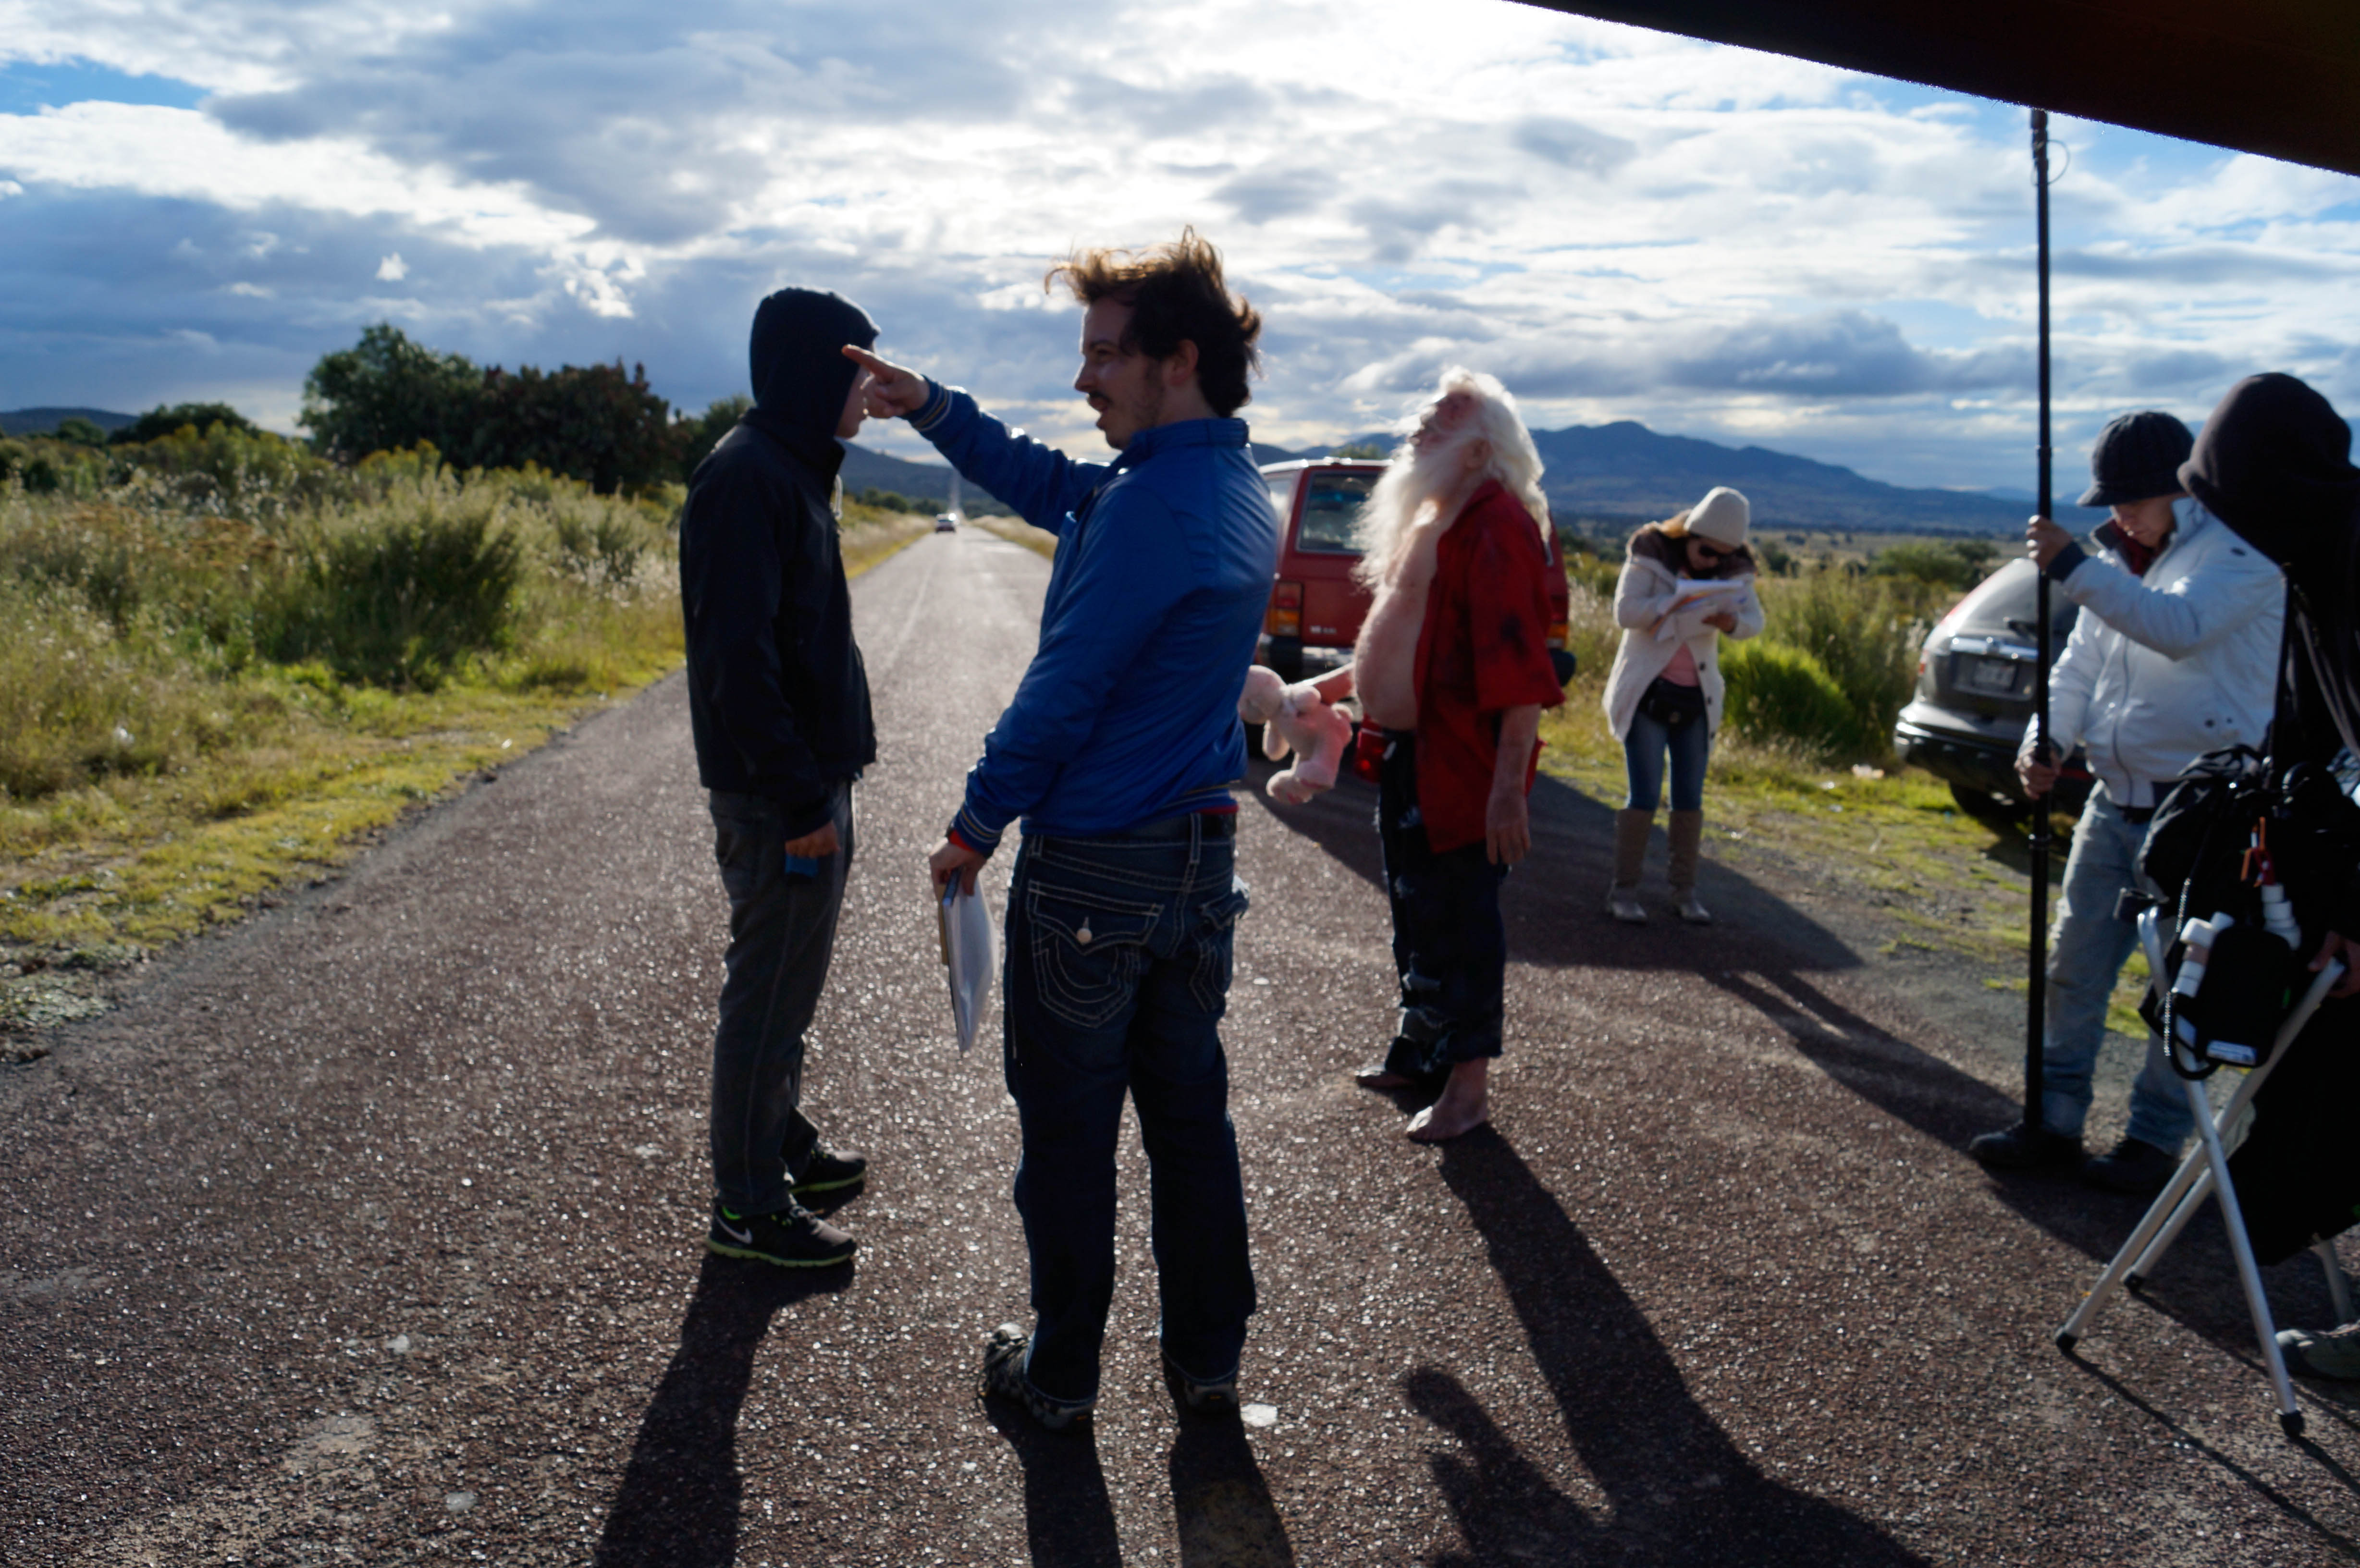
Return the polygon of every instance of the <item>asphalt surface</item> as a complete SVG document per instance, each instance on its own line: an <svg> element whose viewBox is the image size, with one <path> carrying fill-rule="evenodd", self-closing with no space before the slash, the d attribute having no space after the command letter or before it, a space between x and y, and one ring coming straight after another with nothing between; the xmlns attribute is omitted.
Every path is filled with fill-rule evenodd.
<svg viewBox="0 0 2360 1568"><path fill-rule="evenodd" d="M1157 1377L1142 1158L1126 1149L1121 1282L1094 1431L1051 1436L972 1390L983 1335L1024 1311L1024 1252L1009 1193L1016 1136L991 1043L956 1052L922 865L1030 651L1044 563L969 530L925 538L855 585L884 752L858 795L859 850L806 1094L822 1126L876 1161L868 1190L836 1211L864 1244L855 1268L800 1275L705 1257L705 1061L725 914L675 678L415 820L335 879L143 972L107 1018L56 1031L51 1055L0 1073L0 1560L9 1564L553 1563L2315 1564L2360 1558L2360 1431L2347 1393L2307 1385L2308 1439L2281 1436L2215 1221L2192 1225L2144 1297L2119 1300L2069 1359L2049 1339L2141 1207L2049 1179L1994 1181L1957 1150L2009 1116L2012 1002L1924 957L1879 961L1874 911L1846 907L1814 872L1708 875L1720 927L1621 929L1600 915L1608 807L1550 782L1536 796L1537 855L1511 882L1510 1040L1490 1128L1436 1150L1400 1137L1408 1106L1353 1087L1349 1072L1387 1037L1391 980L1367 788L1349 782L1308 810L1246 803L1241 866L1251 890L1227 1031L1262 1301L1246 1354L1243 1424L1179 1415ZM2303 1259L2267 1271L2283 1322L2324 1321L2318 1270Z"/></svg>

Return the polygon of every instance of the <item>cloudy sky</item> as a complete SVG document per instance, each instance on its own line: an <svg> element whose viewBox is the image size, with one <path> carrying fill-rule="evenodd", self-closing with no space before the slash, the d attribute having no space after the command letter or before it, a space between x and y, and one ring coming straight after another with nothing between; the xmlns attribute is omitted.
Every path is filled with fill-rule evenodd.
<svg viewBox="0 0 2360 1568"><path fill-rule="evenodd" d="M744 329L761 293L790 280L838 289L881 321L885 348L1078 452L1098 441L1070 391L1076 315L1039 287L1045 263L1076 243L1153 241L1199 225L1267 318L1268 375L1248 412L1263 439L1306 446L1385 423L1448 362L1499 373L1541 428L1633 418L1661 430L1800 452L1903 485L2030 488L2034 436L2032 195L2021 109L1491 0L1190 0L1184 4L852 5L833 0L572 0L437 7L369 0L0 0L0 408L223 399L291 430L306 369L377 320L488 365L642 361L661 394L693 409L744 388ZM2054 207L2060 489L2107 412L2162 405L2194 421L2238 375L2270 367L2305 376L2350 413L2360 397L2360 180L2104 125L2060 119ZM898 429L872 444L920 454Z"/></svg>

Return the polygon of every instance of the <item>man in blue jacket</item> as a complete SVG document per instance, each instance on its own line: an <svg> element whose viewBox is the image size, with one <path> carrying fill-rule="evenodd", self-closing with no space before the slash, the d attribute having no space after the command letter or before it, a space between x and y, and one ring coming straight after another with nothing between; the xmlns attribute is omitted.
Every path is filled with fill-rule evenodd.
<svg viewBox="0 0 2360 1568"><path fill-rule="evenodd" d="M968 777L963 806L931 864L938 887L956 876L968 887L1012 821L1024 828L1008 904L1003 1071L1020 1115L1023 1150L1013 1190L1031 1252L1032 1331L1004 1323L987 1343L983 1385L1056 1429L1091 1411L1115 1273L1116 1145L1125 1092L1134 1099L1151 1166L1152 1224L1168 1382L1191 1410L1233 1408L1246 1321L1255 1303L1240 1167L1218 1029L1231 974L1233 928L1248 899L1233 871L1236 807L1227 787L1246 772L1237 704L1271 589L1279 530L1236 409L1245 402L1260 318L1226 290L1218 252L1191 233L1142 253L1085 250L1051 272L1086 306L1076 382L1119 458L1111 464L1081 463L992 419L964 392L848 349L873 375L869 411L907 417L964 474L1058 538L1035 657Z"/></svg>
<svg viewBox="0 0 2360 1568"><path fill-rule="evenodd" d="M715 1046L710 1137L716 1192L707 1244L712 1252L792 1268L839 1265L854 1256L855 1238L803 1209L797 1197L851 1188L866 1176L863 1159L826 1148L799 1105L805 1034L825 982L854 841L850 785L877 755L869 697L837 542L837 475L844 447L864 419L862 376L841 351L875 343L877 328L861 310L832 293L787 288L761 301L749 343L755 404L694 473L681 522L680 550L692 730L732 914Z"/></svg>

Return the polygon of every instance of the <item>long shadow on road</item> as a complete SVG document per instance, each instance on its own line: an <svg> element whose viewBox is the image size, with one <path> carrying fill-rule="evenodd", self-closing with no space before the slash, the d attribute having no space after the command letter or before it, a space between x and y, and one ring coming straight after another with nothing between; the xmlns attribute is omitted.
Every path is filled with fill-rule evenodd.
<svg viewBox="0 0 2360 1568"><path fill-rule="evenodd" d="M1664 967L1677 946L1602 920L1598 905L1612 875L1613 809L1560 780L1543 776L1529 796L1534 852L1511 877L1502 898L1513 957L1522 964L1619 969ZM1723 917L1715 937L1716 961L1725 965L1823 972L1858 968L1862 961L1841 939L1802 911L1725 865L1708 863L1703 891ZM1374 788L1351 777L1304 806L1269 807L1258 789L1272 766L1256 760L1250 782L1273 824L1315 843L1325 855L1375 887L1382 887L1382 857L1373 822ZM1664 849L1659 843L1651 849L1651 875L1660 877Z"/></svg>
<svg viewBox="0 0 2360 1568"><path fill-rule="evenodd" d="M1182 1568L1289 1568L1296 1561L1266 1483L1239 1422L1175 1411L1177 1432L1167 1460ZM1092 1428L1051 1432L1006 1405L993 1401L989 1419L1010 1444L1022 1468L1029 1557L1035 1568L1119 1568L1123 1560L1119 1532Z"/></svg>
<svg viewBox="0 0 2360 1568"><path fill-rule="evenodd" d="M651 1399L592 1561L603 1568L664 1563L671 1568L723 1568L738 1560L743 1486L735 1455L737 1425L759 1346L777 1312L807 1297L844 1290L852 1280L850 1269L795 1272L707 1256L682 1324L680 1344Z"/></svg>
<svg viewBox="0 0 2360 1568"><path fill-rule="evenodd" d="M1525 1458L1476 1399L1448 1373L1429 1367L1411 1375L1404 1388L1412 1403L1455 1439L1467 1457L1438 1456L1430 1463L1471 1550L1437 1560L1446 1565L1543 1561L1567 1564L1643 1562L1669 1568L1738 1563L1841 1563L1855 1568L1924 1562L1851 1512L1764 1477L1689 1395L1678 1369L1648 1323L1562 1208L1508 1143L1488 1127L1445 1146L1440 1171L1481 1235L1584 1468L1608 1498L1608 1510L1593 1513Z"/></svg>

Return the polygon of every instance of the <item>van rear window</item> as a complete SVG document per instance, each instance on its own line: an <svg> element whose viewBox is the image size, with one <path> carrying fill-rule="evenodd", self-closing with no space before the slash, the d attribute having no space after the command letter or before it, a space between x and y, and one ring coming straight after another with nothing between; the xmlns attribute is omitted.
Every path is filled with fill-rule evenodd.
<svg viewBox="0 0 2360 1568"><path fill-rule="evenodd" d="M1371 474L1314 475L1310 480L1296 540L1296 548L1304 551L1357 555L1360 551L1353 536L1357 513L1370 494L1376 477Z"/></svg>

